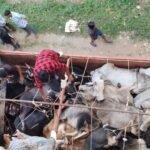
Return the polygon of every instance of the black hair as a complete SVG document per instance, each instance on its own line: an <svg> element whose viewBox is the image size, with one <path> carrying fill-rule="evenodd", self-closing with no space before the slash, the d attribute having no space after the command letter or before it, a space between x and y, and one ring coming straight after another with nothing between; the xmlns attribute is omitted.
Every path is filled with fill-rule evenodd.
<svg viewBox="0 0 150 150"><path fill-rule="evenodd" d="M0 146L4 146L5 143L4 139L4 135L3 137L4 133L0 130Z"/></svg>
<svg viewBox="0 0 150 150"><path fill-rule="evenodd" d="M60 56L61 55L57 52L56 52L58 56L59 58Z"/></svg>
<svg viewBox="0 0 150 150"><path fill-rule="evenodd" d="M7 16L12 13L11 12L10 10L5 10L4 15L5 16Z"/></svg>
<svg viewBox="0 0 150 150"><path fill-rule="evenodd" d="M93 21L88 21L88 23L87 24L90 29L96 28L95 27L95 22Z"/></svg>
<svg viewBox="0 0 150 150"><path fill-rule="evenodd" d="M48 82L50 74L49 76L49 73L45 70L43 70L39 72L38 75L38 79L43 82Z"/></svg>

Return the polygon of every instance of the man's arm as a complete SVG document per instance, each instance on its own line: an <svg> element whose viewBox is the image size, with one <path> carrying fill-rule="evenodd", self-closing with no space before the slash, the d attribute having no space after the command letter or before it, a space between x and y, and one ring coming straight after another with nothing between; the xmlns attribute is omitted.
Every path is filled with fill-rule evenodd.
<svg viewBox="0 0 150 150"><path fill-rule="evenodd" d="M41 95L45 102L47 100L48 98L48 97L45 93L43 89L44 88L40 88L39 90Z"/></svg>
<svg viewBox="0 0 150 150"><path fill-rule="evenodd" d="M54 69L53 67L53 70L60 70L61 69L62 71L62 68L65 72L67 76L69 81L72 81L73 79L73 77L69 70L69 69L66 65L66 64L58 62L55 62L53 65Z"/></svg>
<svg viewBox="0 0 150 150"><path fill-rule="evenodd" d="M35 78L35 83L37 87L38 88L41 95L44 100L46 101L48 98L43 89L43 85L41 81L37 78L35 76L34 80Z"/></svg>
<svg viewBox="0 0 150 150"><path fill-rule="evenodd" d="M71 81L75 80L74 79L71 73L70 72L68 67L66 67L66 75L68 76L68 80Z"/></svg>

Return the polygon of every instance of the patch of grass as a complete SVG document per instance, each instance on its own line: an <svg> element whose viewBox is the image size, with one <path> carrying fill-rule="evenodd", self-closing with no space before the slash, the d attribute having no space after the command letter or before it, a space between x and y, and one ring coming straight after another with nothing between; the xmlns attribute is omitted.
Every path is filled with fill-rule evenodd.
<svg viewBox="0 0 150 150"><path fill-rule="evenodd" d="M89 19L95 20L98 28L102 29L102 31L110 36L115 37L121 32L131 32L133 31L136 37L145 38L150 38L150 5L142 6L139 9L135 6L139 5L138 0L86 0L79 3L72 3L67 1L62 3L57 2L54 0L45 0L41 3L31 3L31 4L23 2L19 4L8 4L1 0L0 1L0 12L2 13L5 9L9 9L25 14L28 18L29 22L38 29L39 32L47 32L60 33L64 33L65 22L71 18L79 21L81 28L81 35L87 35L87 29L86 24Z"/></svg>

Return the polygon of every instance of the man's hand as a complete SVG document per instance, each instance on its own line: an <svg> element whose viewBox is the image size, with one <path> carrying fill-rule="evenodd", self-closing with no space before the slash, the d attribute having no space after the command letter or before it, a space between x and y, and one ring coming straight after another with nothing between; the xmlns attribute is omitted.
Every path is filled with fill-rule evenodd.
<svg viewBox="0 0 150 150"><path fill-rule="evenodd" d="M45 100L43 101L48 101L50 98L46 95L42 95L42 98Z"/></svg>
<svg viewBox="0 0 150 150"><path fill-rule="evenodd" d="M73 81L74 79L72 75L70 74L69 76L65 75L65 80L61 80L61 88L65 88L67 85L67 81Z"/></svg>
<svg viewBox="0 0 150 150"><path fill-rule="evenodd" d="M68 77L68 81L73 81L74 79L74 78L71 73Z"/></svg>
<svg viewBox="0 0 150 150"><path fill-rule="evenodd" d="M44 101L48 101L50 99L45 93L43 90L43 88L41 88L40 91L40 93Z"/></svg>
<svg viewBox="0 0 150 150"><path fill-rule="evenodd" d="M23 133L18 130L17 129L15 136L17 136L18 139L24 139L25 138L24 133Z"/></svg>

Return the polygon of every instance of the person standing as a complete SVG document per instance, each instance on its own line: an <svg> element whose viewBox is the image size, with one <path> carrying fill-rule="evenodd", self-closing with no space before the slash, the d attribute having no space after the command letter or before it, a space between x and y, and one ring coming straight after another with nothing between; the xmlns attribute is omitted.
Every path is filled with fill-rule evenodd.
<svg viewBox="0 0 150 150"><path fill-rule="evenodd" d="M73 78L69 71L69 69L66 65L66 64L60 62L59 59L59 54L56 52L52 50L48 49L45 49L41 51L37 57L36 60L33 72L34 73L34 77L36 85L40 92L44 100L47 100L48 98L46 94L44 93L43 88L43 84L48 82L50 80L51 76L56 73L59 77L60 78L62 78L65 72L68 77L68 80L71 81L73 80Z"/></svg>
<svg viewBox="0 0 150 150"><path fill-rule="evenodd" d="M3 18L0 14L0 27L2 27L8 32L12 31L13 33L14 31L15 33L16 29L12 24L6 22L5 18Z"/></svg>
<svg viewBox="0 0 150 150"><path fill-rule="evenodd" d="M27 33L26 36L27 37L31 35L31 33L33 33L37 39L37 32L35 30L28 22L25 15L15 12L9 10L5 10L4 15L14 23L17 27L22 29Z"/></svg>
<svg viewBox="0 0 150 150"><path fill-rule="evenodd" d="M5 29L6 28L4 28L0 26L0 39L2 40L3 44L9 44L13 46L14 50L21 49L21 47L19 43L9 34L8 33Z"/></svg>
<svg viewBox="0 0 150 150"><path fill-rule="evenodd" d="M88 21L87 25L88 27L88 32L91 39L91 40L90 44L95 47L98 45L95 44L95 40L99 37L97 36L103 37L101 38L105 41L104 42L108 43L112 43L113 42L109 41L103 32L97 28L94 21Z"/></svg>

